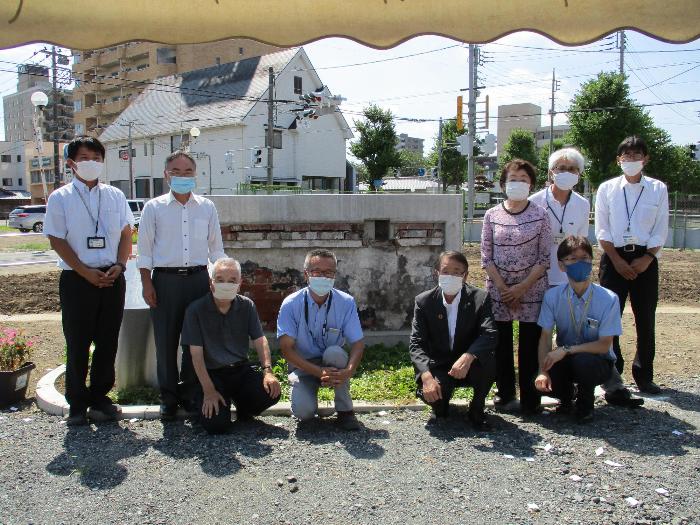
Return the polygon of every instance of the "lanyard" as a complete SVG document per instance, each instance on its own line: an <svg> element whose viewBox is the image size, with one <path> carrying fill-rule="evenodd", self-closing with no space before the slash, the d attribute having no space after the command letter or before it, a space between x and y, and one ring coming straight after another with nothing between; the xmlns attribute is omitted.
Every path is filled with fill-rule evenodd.
<svg viewBox="0 0 700 525"><path fill-rule="evenodd" d="M99 219L101 204L101 193L98 182L97 188L98 198L97 217L93 216L93 215L88 204L85 200L81 193L80 189L76 185L75 189L79 196L81 201L84 205L91 219L95 224L95 236L97 236L98 231ZM88 191L88 197L89 195L89 189Z"/></svg>
<svg viewBox="0 0 700 525"><path fill-rule="evenodd" d="M637 198L631 213L630 213L628 205L628 200L626 194L626 189L627 188L623 187L623 192L628 221L627 225L627 229L626 231L630 232L631 223L631 219L642 195L645 187L643 186Z"/></svg>
<svg viewBox="0 0 700 525"><path fill-rule="evenodd" d="M589 283L589 295L584 304L583 310L580 322L577 323L571 299L571 296L575 293L573 289L569 286L571 289L571 295L567 294L567 298L569 309L570 318L574 328L577 341L581 340L581 334L584 322L585 322L587 314L593 294L593 289Z"/></svg>
<svg viewBox="0 0 700 525"><path fill-rule="evenodd" d="M554 217L560 224L560 232L558 233L563 233L563 225L566 209L571 198L571 194L570 192L563 209L561 219L557 216L550 204L548 195L551 190L552 189L548 189L545 193L545 197L547 205L547 207Z"/></svg>
<svg viewBox="0 0 700 525"><path fill-rule="evenodd" d="M326 313L324 323L322 329L322 341L325 342L325 338L327 330L328 321L328 317L332 302L333 295L331 289L326 305ZM308 290L305 295L304 306L304 312L307 328L309 332L310 337L314 340L315 338L310 326L309 325L309 306L308 308L309 295Z"/></svg>

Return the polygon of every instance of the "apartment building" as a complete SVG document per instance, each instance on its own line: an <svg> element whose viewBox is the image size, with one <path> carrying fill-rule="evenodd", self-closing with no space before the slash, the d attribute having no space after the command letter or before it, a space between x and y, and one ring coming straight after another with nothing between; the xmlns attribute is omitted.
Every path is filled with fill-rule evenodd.
<svg viewBox="0 0 700 525"><path fill-rule="evenodd" d="M214 43L183 45L172 45L144 42L133 42L108 48L88 51L73 51L74 62L72 68L76 86L74 97L74 118L75 134L97 136L109 126L146 87L158 78L179 74L208 67L242 60L276 51L277 47L245 39L232 39ZM162 90L173 89L164 84Z"/></svg>
<svg viewBox="0 0 700 525"><path fill-rule="evenodd" d="M398 134L398 140L396 148L399 151L405 150L414 152L422 156L424 152L424 139L413 137L408 136L406 133Z"/></svg>

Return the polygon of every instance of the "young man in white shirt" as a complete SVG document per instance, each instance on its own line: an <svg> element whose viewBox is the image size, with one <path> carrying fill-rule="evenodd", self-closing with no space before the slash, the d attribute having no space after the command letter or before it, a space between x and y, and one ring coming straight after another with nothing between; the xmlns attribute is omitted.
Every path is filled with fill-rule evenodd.
<svg viewBox="0 0 700 525"><path fill-rule="evenodd" d="M49 196L43 230L59 257L58 265L62 270L59 283L59 290L63 328L67 350L66 373L66 398L70 406L67 424L71 426L88 424L88 417L94 421L117 420L121 411L107 396L115 381L114 366L123 311L126 288L124 274L132 243L131 237L134 220L124 195L118 188L98 182L99 176L103 173L105 150L99 140L89 137L77 137L68 146L66 163L73 170L74 180L58 189ZM93 342L95 347L89 368L90 347ZM90 386L85 385L90 367Z"/></svg>
<svg viewBox="0 0 700 525"><path fill-rule="evenodd" d="M589 201L572 189L577 185L585 167L585 159L576 148L561 148L551 154L548 161L549 170L548 175L549 183L547 187L531 196L530 200L547 210L554 239L551 251L550 267L548 271L549 288L570 282L566 274L560 267L557 252L562 241L569 235L588 237L590 208ZM624 386L619 372L615 369L603 386L606 401L610 404L629 407L637 407L642 405L644 400L635 396Z"/></svg>
<svg viewBox="0 0 700 525"><path fill-rule="evenodd" d="M178 404L187 410L192 410L197 384L188 345L182 345L182 359L180 373L177 366L177 354L185 312L190 303L209 293L208 261L214 262L225 256L217 211L211 201L193 193L196 185L196 163L190 155L181 151L175 151L166 159L164 177L171 191L147 202L143 210L139 228L137 265L140 270L144 299L151 308L156 348L158 381L161 394L161 420L170 422L176 418Z"/></svg>
<svg viewBox="0 0 700 525"><path fill-rule="evenodd" d="M649 161L648 149L645 142L637 136L627 137L619 146L617 160L623 174L618 177L603 182L598 188L595 210L595 227L597 240L604 251L600 265L600 284L618 294L621 312L629 295L635 319L637 338L637 350L632 368L633 377L641 392L658 395L662 390L653 382L653 362L655 354L655 313L658 300L658 286L659 274L658 261L668 233L668 195L666 184L643 174L643 168ZM613 342L617 360L616 365L621 374L624 363L617 336Z"/></svg>

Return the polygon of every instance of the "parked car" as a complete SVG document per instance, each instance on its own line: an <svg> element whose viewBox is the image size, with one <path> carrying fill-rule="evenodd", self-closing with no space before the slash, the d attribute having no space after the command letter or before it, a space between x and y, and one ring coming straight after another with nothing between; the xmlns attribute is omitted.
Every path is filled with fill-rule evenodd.
<svg viewBox="0 0 700 525"><path fill-rule="evenodd" d="M38 233L43 232L43 226L46 210L46 205L27 205L25 206L21 206L13 210L9 215L8 226L12 228L16 228L23 232L27 232L31 230Z"/></svg>
<svg viewBox="0 0 700 525"><path fill-rule="evenodd" d="M146 201L145 199L127 199L127 201L134 217L135 221L135 228L139 229L138 228L142 211L145 205Z"/></svg>

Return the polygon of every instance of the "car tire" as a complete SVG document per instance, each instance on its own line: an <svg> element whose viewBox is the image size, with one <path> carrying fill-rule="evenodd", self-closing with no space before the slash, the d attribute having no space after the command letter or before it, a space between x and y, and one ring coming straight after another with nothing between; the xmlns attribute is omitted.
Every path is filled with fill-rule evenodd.
<svg viewBox="0 0 700 525"><path fill-rule="evenodd" d="M33 225L33 231L37 233L42 233L43 231L43 224L42 222L38 222Z"/></svg>

